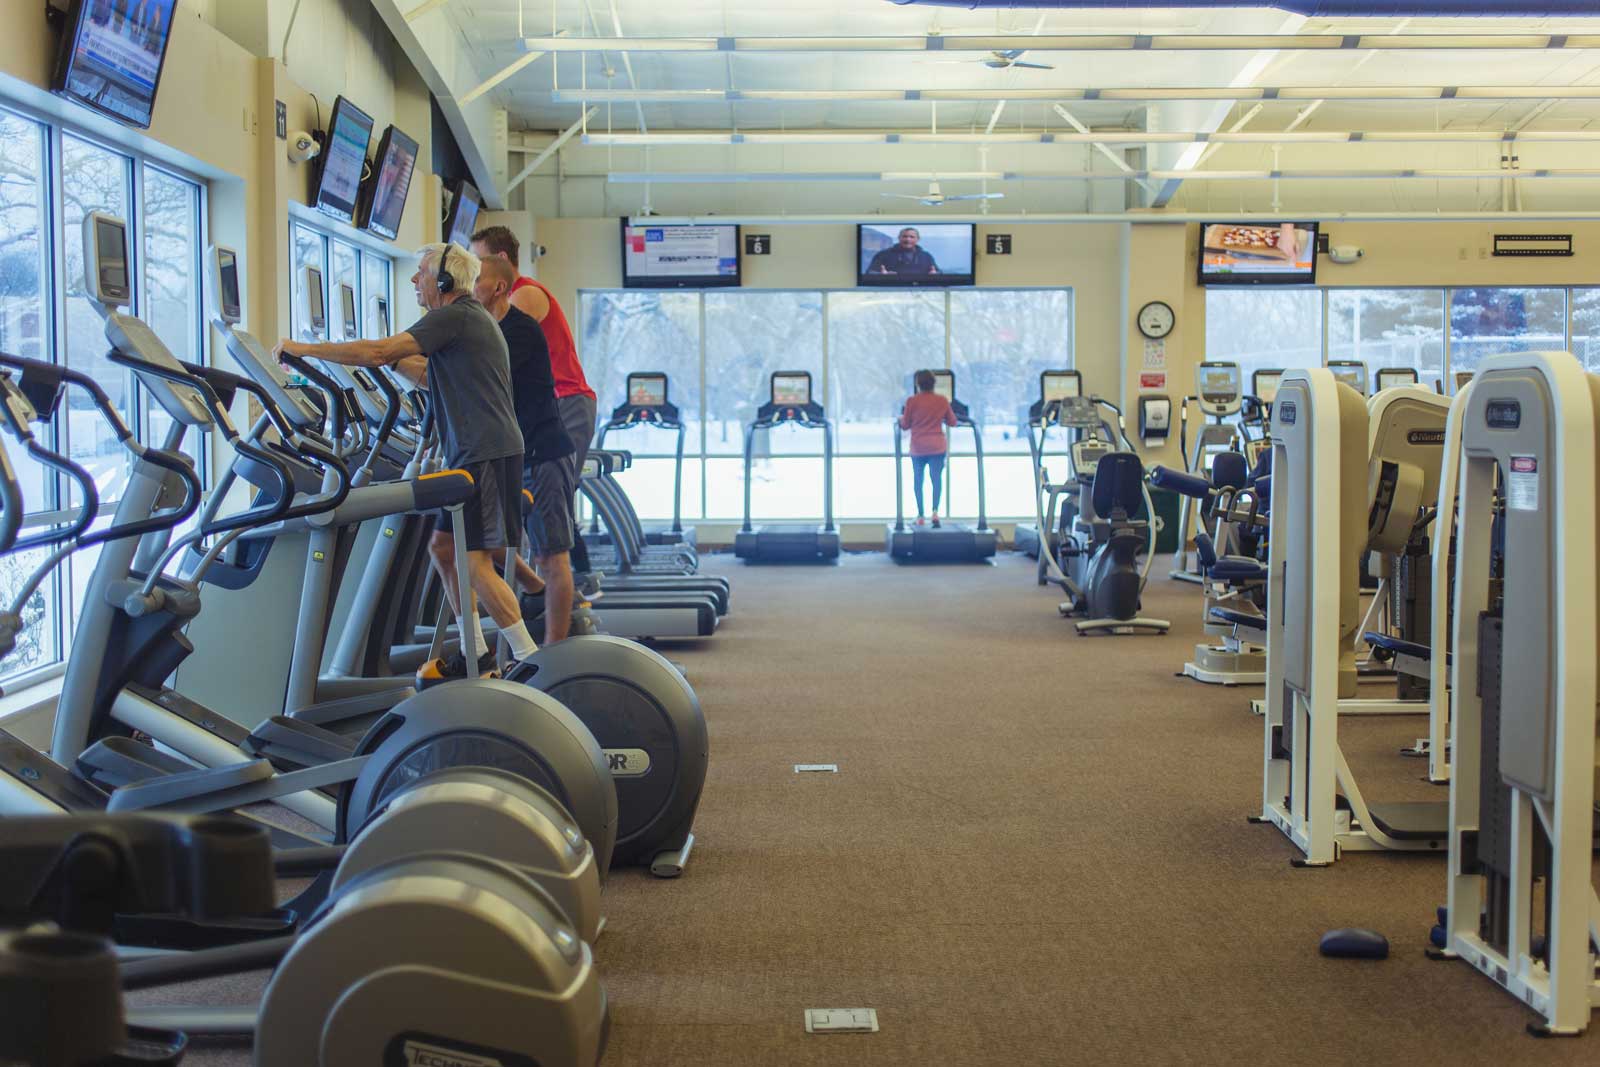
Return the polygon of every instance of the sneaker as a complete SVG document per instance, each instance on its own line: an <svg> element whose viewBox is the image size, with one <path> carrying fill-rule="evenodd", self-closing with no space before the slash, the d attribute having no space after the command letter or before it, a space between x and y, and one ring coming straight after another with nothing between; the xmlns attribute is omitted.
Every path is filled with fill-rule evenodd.
<svg viewBox="0 0 1600 1067"><path fill-rule="evenodd" d="M931 521L931 526L934 528L940 528L941 524L940 520L936 514Z"/></svg>
<svg viewBox="0 0 1600 1067"><path fill-rule="evenodd" d="M922 516L919 515L915 521L915 525L919 527L926 525L926 519Z"/></svg>
<svg viewBox="0 0 1600 1067"><path fill-rule="evenodd" d="M433 659L423 664L416 672L416 685L419 691L449 681L465 679L467 675L465 658L461 651L457 651L446 657ZM496 654L491 650L480 655L478 665L478 677L493 677L496 669Z"/></svg>
<svg viewBox="0 0 1600 1067"><path fill-rule="evenodd" d="M597 572L590 572L582 575L575 575L575 591L577 599L588 602L592 602L601 598L604 594L601 588L601 574Z"/></svg>

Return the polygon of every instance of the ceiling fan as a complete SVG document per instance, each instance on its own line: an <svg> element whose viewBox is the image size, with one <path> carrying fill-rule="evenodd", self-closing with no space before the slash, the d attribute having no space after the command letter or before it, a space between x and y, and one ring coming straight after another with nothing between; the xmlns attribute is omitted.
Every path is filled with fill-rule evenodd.
<svg viewBox="0 0 1600 1067"><path fill-rule="evenodd" d="M950 195L943 194L939 182L935 180L930 182L928 191L925 195L886 193L880 194L886 198L912 199L931 207L938 207L948 202L999 199L1004 197L1004 193L985 193Z"/></svg>
<svg viewBox="0 0 1600 1067"><path fill-rule="evenodd" d="M1054 65L1023 61L1019 58L1027 51L1023 49L995 50L986 57L977 61L992 69L1002 70L1016 68L1051 70L1055 69Z"/></svg>

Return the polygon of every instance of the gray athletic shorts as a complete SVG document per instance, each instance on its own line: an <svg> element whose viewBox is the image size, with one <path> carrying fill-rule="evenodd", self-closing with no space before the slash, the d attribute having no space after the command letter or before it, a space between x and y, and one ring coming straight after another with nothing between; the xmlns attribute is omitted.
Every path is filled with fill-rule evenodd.
<svg viewBox="0 0 1600 1067"><path fill-rule="evenodd" d="M521 514L520 456L513 455L489 461L463 464L461 468L473 477L474 495L466 501L462 510L467 551L491 550L515 545L518 540L518 519ZM435 528L437 532L449 533L453 532L453 515L448 509L440 509Z"/></svg>
<svg viewBox="0 0 1600 1067"><path fill-rule="evenodd" d="M574 395L558 398L558 407L566 430L577 450L571 458L576 471L581 474L596 428L597 406L595 398L582 395Z"/></svg>
<svg viewBox="0 0 1600 1067"><path fill-rule="evenodd" d="M547 556L570 551L573 546L574 523L571 502L576 486L576 478L570 456L559 459L535 462L524 468L524 485L534 496L534 506L526 516L526 528L536 555Z"/></svg>

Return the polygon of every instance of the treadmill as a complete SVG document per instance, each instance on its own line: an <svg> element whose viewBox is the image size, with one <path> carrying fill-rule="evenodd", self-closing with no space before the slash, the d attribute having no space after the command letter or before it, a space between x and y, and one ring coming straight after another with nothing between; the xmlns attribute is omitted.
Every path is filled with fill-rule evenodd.
<svg viewBox="0 0 1600 1067"><path fill-rule="evenodd" d="M759 408L755 419L747 427L744 446L744 509L742 529L735 535L735 556L748 562L808 562L837 560L840 552L840 537L832 519L832 490L833 430L822 405L812 401L812 378L808 371L777 371L770 374L770 401ZM787 424L806 429L821 429L823 436L824 517L823 524L779 523L753 527L751 515L751 468L755 433Z"/></svg>
<svg viewBox="0 0 1600 1067"><path fill-rule="evenodd" d="M945 520L940 527L907 527L904 515L903 459L902 450L903 431L897 418L894 424L896 471L896 522L886 529L886 552L892 559L931 562L978 562L993 558L997 548L997 535L986 522L985 486L981 429L971 418L969 408L955 397L955 375L950 370L934 370L935 391L949 401L956 418L956 426L970 428L974 438L977 475L977 528ZM950 498L947 464L945 494L947 506Z"/></svg>
<svg viewBox="0 0 1600 1067"><path fill-rule="evenodd" d="M669 382L667 374L660 372L634 372L626 376L626 402L614 408L608 420L600 427L594 447L604 449L608 431L622 431L641 426L650 426L676 433L672 524L668 529L644 528L644 542L648 545L697 545L696 528L681 525L681 504L683 455L686 430L677 406L669 402Z"/></svg>
<svg viewBox="0 0 1600 1067"><path fill-rule="evenodd" d="M1044 426L1046 412L1059 407L1062 402L1082 395L1081 372L1069 369L1041 371L1039 399L1031 404L1028 413L1029 443L1032 462L1035 470L1042 468L1046 458L1043 451L1047 430ZM1039 559L1040 535L1037 523L1022 522L1015 525L1012 548L1035 559ZM1048 534L1048 551L1054 554L1059 552L1060 533L1053 529ZM1040 478L1040 483L1048 483L1048 478ZM1054 508L1040 508L1046 511Z"/></svg>

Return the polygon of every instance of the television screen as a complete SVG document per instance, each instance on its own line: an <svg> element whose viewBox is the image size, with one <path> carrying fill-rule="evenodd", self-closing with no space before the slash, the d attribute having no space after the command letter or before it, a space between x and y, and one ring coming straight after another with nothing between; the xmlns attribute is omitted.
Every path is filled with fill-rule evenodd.
<svg viewBox="0 0 1600 1067"><path fill-rule="evenodd" d="M354 221L363 174L367 164L367 151L374 123L372 118L342 96L337 98L322 150L319 154L312 205L319 210L348 222Z"/></svg>
<svg viewBox="0 0 1600 1067"><path fill-rule="evenodd" d="M627 378L628 403L638 407L659 407L667 404L668 388L668 380L666 374L650 373L630 373Z"/></svg>
<svg viewBox="0 0 1600 1067"><path fill-rule="evenodd" d="M463 179L458 182L444 224L445 241L455 244L464 249L470 247L471 237L477 227L477 220L482 204L481 194L473 184Z"/></svg>
<svg viewBox="0 0 1600 1067"><path fill-rule="evenodd" d="M391 124L380 139L374 173L364 192L362 216L359 224L367 230L390 240L397 238L415 165L418 149L418 143Z"/></svg>
<svg viewBox="0 0 1600 1067"><path fill-rule="evenodd" d="M1204 285L1253 285L1257 284L1310 285L1315 283L1318 227L1316 223L1286 223L1271 225L1247 224L1203 224L1199 261L1199 284Z"/></svg>
<svg viewBox="0 0 1600 1067"><path fill-rule="evenodd" d="M73 0L56 66L53 88L59 93L132 127L147 128L151 121L155 96L170 38L171 24L177 0Z"/></svg>
<svg viewBox="0 0 1600 1067"><path fill-rule="evenodd" d="M975 227L971 224L928 223L924 224L864 224L858 224L858 284L884 286L964 286L974 284L974 253Z"/></svg>
<svg viewBox="0 0 1600 1067"><path fill-rule="evenodd" d="M628 288L681 288L734 287L741 284L739 249L739 227L734 225L656 226L632 226L624 219L622 225L624 286Z"/></svg>

